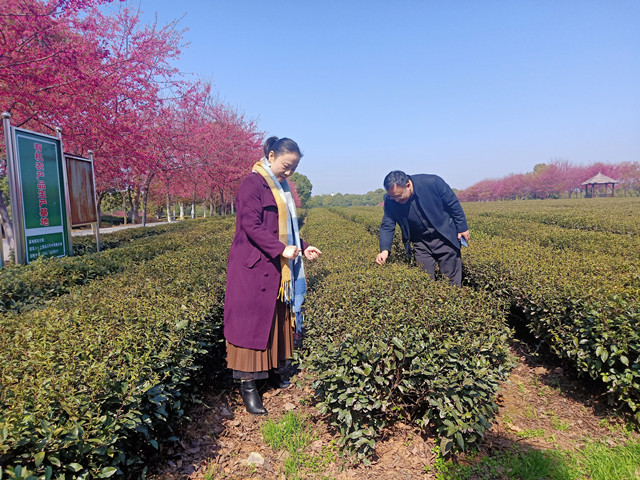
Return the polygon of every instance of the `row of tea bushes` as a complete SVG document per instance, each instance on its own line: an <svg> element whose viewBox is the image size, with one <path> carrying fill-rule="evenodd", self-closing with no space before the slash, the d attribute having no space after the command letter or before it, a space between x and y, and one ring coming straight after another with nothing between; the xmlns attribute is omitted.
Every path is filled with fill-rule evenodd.
<svg viewBox="0 0 640 480"><path fill-rule="evenodd" d="M595 231L640 236L640 197L626 197L624 198L589 198L554 200L550 201L536 200L496 202L483 202L465 203L464 208L467 216L475 217L486 213L493 218L503 218L533 221L543 225L553 225L564 228L591 232Z"/></svg>
<svg viewBox="0 0 640 480"><path fill-rule="evenodd" d="M121 247L127 244L143 238L160 236L170 232L179 231L192 228L194 223L197 223L204 219L191 219L184 221L177 221L143 227L139 225L134 228L130 228L124 227L112 232L100 235L101 251ZM85 255L89 253L95 253L97 248L96 244L95 235L90 234L84 235L75 235L72 237L74 256Z"/></svg>
<svg viewBox="0 0 640 480"><path fill-rule="evenodd" d="M594 255L586 252L541 247L538 243L485 234L471 216L469 221L473 229L473 245L464 256L466 279L476 287L492 291L524 313L530 329L536 336L547 341L552 351L560 357L568 360L580 371L586 373L592 378L604 381L613 397L629 406L640 422L640 281L638 261L629 256L626 261L621 261L621 256Z"/></svg>
<svg viewBox="0 0 640 480"><path fill-rule="evenodd" d="M162 253L184 247L184 241L198 242L210 229L210 223L199 220L149 228L134 228L104 235L102 241L105 251L98 253L89 253L62 258L40 258L28 265L9 264L0 271L0 312L21 311L42 305L47 300L65 294L75 285L82 285L102 277L129 269L136 268L138 264L149 260Z"/></svg>
<svg viewBox="0 0 640 480"><path fill-rule="evenodd" d="M494 400L499 383L505 379L511 366L507 345L510 332L503 318L504 306L489 295L466 288L455 288L444 282L433 282L422 271L400 264L376 265L377 241L363 226L324 209L313 209L309 213L304 230L304 239L324 250L321 258L307 267L312 288L307 299L305 349L301 363L314 374L314 386L320 406L340 433L342 446L365 461L374 451L375 443L387 425L399 420L438 433L443 454L455 448L468 448L484 436L496 411Z"/></svg>
<svg viewBox="0 0 640 480"><path fill-rule="evenodd" d="M464 205L471 231L470 248L463 249L464 275L467 282L477 289L489 291L518 311L523 312L529 328L536 336L546 341L553 352L593 378L605 382L613 399L627 404L640 422L640 262L638 254L638 236L626 230L638 222L638 209L631 216L632 207L640 207L640 199L586 199L567 201L496 202ZM371 229L381 221L381 208L361 208L349 213ZM554 212L559 212L557 224L567 224L569 229L550 225ZM584 205L594 206L593 210L584 211ZM598 227L590 231L589 220Z"/></svg>
<svg viewBox="0 0 640 480"><path fill-rule="evenodd" d="M2 317L0 335L0 463L10 478L104 478L116 475L142 476L145 455L172 436L171 424L182 416L185 404L191 401L194 382L209 351L222 345L221 313L223 308L226 260L233 233L233 219L218 219L181 233L183 245L124 271L73 289L42 307L20 314L11 311ZM164 244L162 235L154 241Z"/></svg>
<svg viewBox="0 0 640 480"><path fill-rule="evenodd" d="M375 247L378 252L379 250L378 234L383 213L382 207L370 207L358 206L354 207L336 207L328 209L341 217L357 224L364 228L367 232L376 237L375 242ZM396 228L392 244L390 260L410 263L406 257L404 245L402 241L402 236L399 228Z"/></svg>
<svg viewBox="0 0 640 480"><path fill-rule="evenodd" d="M496 237L506 238L514 242L527 242L535 244L544 249L563 250L571 251L597 258L603 258L616 265L616 269L624 268L626 264L633 264L636 257L629 252L640 250L640 235L624 235L601 231L588 231L576 229L569 229L552 225L546 225L538 222L505 216L494 216L488 213L483 213L478 215L470 215L475 231Z"/></svg>

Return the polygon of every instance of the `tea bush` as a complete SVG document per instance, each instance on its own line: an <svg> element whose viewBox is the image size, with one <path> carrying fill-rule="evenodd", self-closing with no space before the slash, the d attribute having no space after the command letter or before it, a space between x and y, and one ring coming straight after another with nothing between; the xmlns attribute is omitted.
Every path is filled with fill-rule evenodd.
<svg viewBox="0 0 640 480"><path fill-rule="evenodd" d="M123 228L116 231L100 235L101 251L121 247L144 238L161 236L171 232L177 232L193 228L201 222L206 224L209 220L202 218L196 219L188 219L184 221L176 221L169 223L158 224L143 227L139 225L134 228ZM96 252L96 240L93 234L75 235L72 237L74 256L84 255Z"/></svg>
<svg viewBox="0 0 640 480"><path fill-rule="evenodd" d="M637 196L626 198L583 198L546 201L540 200L465 203L464 208L467 216L476 217L483 214L487 214L494 218L514 219L532 221L539 224L542 230L545 226L553 225L569 230L578 230L584 233L591 232L601 232L635 236L640 235L640 217L637 212L640 207L640 200Z"/></svg>
<svg viewBox="0 0 640 480"><path fill-rule="evenodd" d="M633 255L623 255L614 247L610 256L603 251L596 255L586 250L541 247L534 232L531 241L521 239L515 242L509 238L483 233L483 222L474 223L472 216L469 223L475 226L473 248L464 256L466 277L476 287L494 292L524 314L530 330L539 338L547 341L552 351L592 378L604 381L613 399L627 404L640 422L640 279L637 257Z"/></svg>
<svg viewBox="0 0 640 480"><path fill-rule="evenodd" d="M434 282L422 271L402 264L374 265L378 239L369 234L362 224L323 209L314 209L309 212L304 232L305 239L322 248L323 254L317 263L308 266L309 275L314 287L307 300L307 329L305 353L301 361L316 377L314 385L320 406L340 433L342 446L365 461L373 453L376 441L386 426L400 419L422 428L432 428L440 438L442 451L446 453L455 448L466 448L481 439L488 428L497 408L494 401L499 382L505 378L511 365L507 347L509 332L503 319L504 306L485 293L453 287L445 282Z"/></svg>
<svg viewBox="0 0 640 480"><path fill-rule="evenodd" d="M8 312L1 318L0 351L0 464L8 478L104 478L116 475L142 475L146 455L172 436L171 424L184 415L184 406L192 401L194 382L208 353L223 345L221 324L224 294L226 259L233 232L233 219L218 219L181 233L183 244L165 253L155 255L133 268L71 289L42 308L22 313ZM165 244L160 236L153 241Z"/></svg>
<svg viewBox="0 0 640 480"><path fill-rule="evenodd" d="M523 201L464 204L472 236L469 249L463 249L464 275L466 283L477 289L490 292L507 303L512 310L522 312L531 332L548 343L551 351L569 362L579 371L606 384L612 400L626 404L640 423L640 256L640 198L606 198L554 201ZM369 231L374 231L382 216L382 209L361 207L341 212L367 225ZM403 255L394 245L395 256Z"/></svg>
<svg viewBox="0 0 640 480"><path fill-rule="evenodd" d="M42 305L44 301L66 293L75 285L82 285L102 277L136 267L139 263L147 261L162 253L184 247L186 241L197 242L210 229L210 224L200 220L172 224L168 227L138 228L107 234L102 237L103 252L97 253L87 253L79 255L75 245L77 237L74 237L74 256L61 258L40 258L28 265L9 264L0 271L0 312L14 311L18 312ZM93 248L95 251L95 239L93 239Z"/></svg>

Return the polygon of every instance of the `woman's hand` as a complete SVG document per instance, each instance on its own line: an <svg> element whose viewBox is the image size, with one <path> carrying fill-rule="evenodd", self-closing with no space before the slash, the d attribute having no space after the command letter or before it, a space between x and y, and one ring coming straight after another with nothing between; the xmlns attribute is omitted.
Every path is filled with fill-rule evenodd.
<svg viewBox="0 0 640 480"><path fill-rule="evenodd" d="M284 257L288 259L293 259L298 256L298 255L301 251L301 249L300 249L294 245L287 245L284 250L281 254Z"/></svg>
<svg viewBox="0 0 640 480"><path fill-rule="evenodd" d="M313 260L319 257L322 253L319 249L313 246L308 246L304 251L304 255L307 260Z"/></svg>

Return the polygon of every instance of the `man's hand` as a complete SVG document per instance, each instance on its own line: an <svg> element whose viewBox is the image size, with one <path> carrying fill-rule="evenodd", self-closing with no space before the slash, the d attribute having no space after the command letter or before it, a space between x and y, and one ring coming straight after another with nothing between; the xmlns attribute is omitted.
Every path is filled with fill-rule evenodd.
<svg viewBox="0 0 640 480"><path fill-rule="evenodd" d="M386 261L389 255L389 251L388 250L384 250L378 254L376 258L376 263L380 265L384 264Z"/></svg>
<svg viewBox="0 0 640 480"><path fill-rule="evenodd" d="M457 235L459 241L461 241L461 238L464 237L467 242L469 242L470 234L469 230L467 230L463 232L459 232Z"/></svg>

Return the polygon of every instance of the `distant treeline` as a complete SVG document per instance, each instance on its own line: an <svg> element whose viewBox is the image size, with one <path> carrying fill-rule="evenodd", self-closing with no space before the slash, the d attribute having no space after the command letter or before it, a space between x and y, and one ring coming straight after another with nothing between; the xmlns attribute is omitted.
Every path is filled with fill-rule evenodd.
<svg viewBox="0 0 640 480"><path fill-rule="evenodd" d="M600 173L617 181L615 188L615 196L640 196L640 162L626 162L614 164L595 163L587 166L576 166L565 160L561 160L546 164L542 163L535 166L532 172L521 174L511 174L498 179L486 179L456 193L460 201L479 201L556 198L569 198L577 196L584 196L585 190L582 183ZM595 189L594 196L603 195L605 191L603 186Z"/></svg>
<svg viewBox="0 0 640 480"><path fill-rule="evenodd" d="M576 166L565 160L559 160L546 164L536 164L532 172L521 174L512 174L496 179L485 179L463 190L454 190L460 201L482 201L581 197L586 192L582 183L600 173L615 180L615 196L640 196L640 162L625 162L614 164L596 163L589 165ZM382 188L363 194L333 194L315 195L302 199L306 208L325 207L372 206L382 203L386 191ZM604 186L595 188L594 196L604 195Z"/></svg>
<svg viewBox="0 0 640 480"><path fill-rule="evenodd" d="M365 194L344 194L340 193L336 194L312 195L305 205L307 208L322 207L337 207L360 206L372 206L377 205L383 201L383 197L386 192L381 188L374 191L370 191Z"/></svg>

